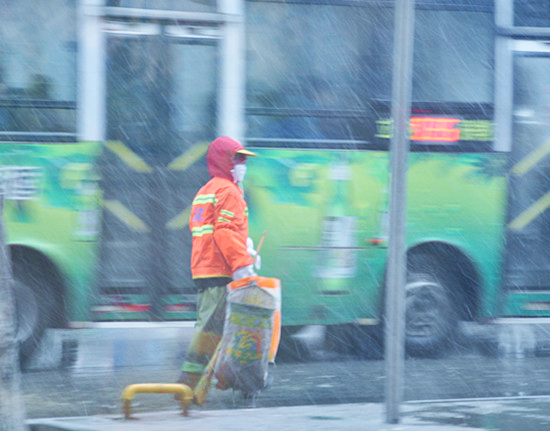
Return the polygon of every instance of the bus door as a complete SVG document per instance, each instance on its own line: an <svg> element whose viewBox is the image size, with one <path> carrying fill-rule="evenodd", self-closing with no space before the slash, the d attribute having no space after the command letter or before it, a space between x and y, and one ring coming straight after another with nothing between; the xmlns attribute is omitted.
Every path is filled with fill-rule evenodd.
<svg viewBox="0 0 550 431"><path fill-rule="evenodd" d="M508 214L505 274L506 300L505 315L528 316L550 315L550 42L515 40L511 56L512 69L511 92L512 96L511 123L511 144L509 180L509 207Z"/></svg>
<svg viewBox="0 0 550 431"><path fill-rule="evenodd" d="M216 137L218 30L215 25L180 26L145 20L141 22L106 21L104 25L106 54L106 141L100 164L103 196L103 218L98 275L99 299L94 309L94 320L131 319L147 319L158 320L194 318L194 295L195 291L190 273L191 236L188 227L189 210L194 194L208 178L205 159L208 144Z"/></svg>

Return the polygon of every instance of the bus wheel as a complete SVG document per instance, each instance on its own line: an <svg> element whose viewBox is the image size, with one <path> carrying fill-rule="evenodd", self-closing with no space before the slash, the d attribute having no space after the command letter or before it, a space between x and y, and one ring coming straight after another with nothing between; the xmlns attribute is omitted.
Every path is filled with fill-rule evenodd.
<svg viewBox="0 0 550 431"><path fill-rule="evenodd" d="M405 340L407 353L413 356L438 356L444 353L452 338L457 319L448 287L444 277L433 271L426 271L429 265L433 265L433 258L428 264L421 269L417 266L409 267L406 286L406 295Z"/></svg>
<svg viewBox="0 0 550 431"><path fill-rule="evenodd" d="M13 271L16 318L16 339L19 344L20 361L23 363L28 360L38 345L45 329L51 325L55 318L54 312L57 306L56 301L56 297L53 293L51 287L45 279L45 278L37 269L22 263L14 262L13 267Z"/></svg>

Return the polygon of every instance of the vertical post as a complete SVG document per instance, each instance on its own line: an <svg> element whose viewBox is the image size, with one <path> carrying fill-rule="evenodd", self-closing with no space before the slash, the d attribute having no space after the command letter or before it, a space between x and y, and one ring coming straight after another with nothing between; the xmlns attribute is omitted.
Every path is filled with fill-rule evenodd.
<svg viewBox="0 0 550 431"><path fill-rule="evenodd" d="M2 376L0 384L0 431L26 431L24 406L20 391L20 376L17 349L17 343L15 339L15 312L10 254L4 240L3 205L3 197L0 193L0 376Z"/></svg>
<svg viewBox="0 0 550 431"><path fill-rule="evenodd" d="M386 423L399 423L399 408L403 391L405 294L404 289L406 270L406 256L405 252L406 236L406 180L409 138L409 129L412 77L412 51L414 35L414 0L396 0L395 7L392 97L392 136L390 152L391 156L390 217L388 264L387 268L385 357L386 371Z"/></svg>
<svg viewBox="0 0 550 431"><path fill-rule="evenodd" d="M495 123L499 126L494 128L495 139L494 140L494 149L498 151L510 151L512 144L512 117L513 93L512 89L513 85L513 69L512 50L511 46L514 42L512 38L502 35L497 31L495 42L495 118ZM495 2L495 23L497 28L509 28L513 26L513 0L501 0Z"/></svg>
<svg viewBox="0 0 550 431"><path fill-rule="evenodd" d="M244 110L245 94L245 45L244 0L219 0L219 10L226 18L222 39L220 43L219 69L220 71L218 101L218 134L229 136L240 141L244 138L245 130Z"/></svg>
<svg viewBox="0 0 550 431"><path fill-rule="evenodd" d="M105 137L106 123L105 106L106 78L105 69L106 65L105 52L105 37L101 27L101 8L105 0L80 0L78 4L78 67L77 124L77 136L80 141L103 141Z"/></svg>

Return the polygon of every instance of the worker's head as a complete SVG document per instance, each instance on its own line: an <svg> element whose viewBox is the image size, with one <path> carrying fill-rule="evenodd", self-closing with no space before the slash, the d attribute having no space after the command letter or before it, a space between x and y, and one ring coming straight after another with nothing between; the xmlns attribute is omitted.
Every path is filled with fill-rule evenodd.
<svg viewBox="0 0 550 431"><path fill-rule="evenodd" d="M210 145L206 156L207 160L208 170L211 177L220 177L225 178L237 183L243 180L246 169L246 164L247 157L253 157L257 154L247 150L237 141L228 137L222 136L214 140Z"/></svg>

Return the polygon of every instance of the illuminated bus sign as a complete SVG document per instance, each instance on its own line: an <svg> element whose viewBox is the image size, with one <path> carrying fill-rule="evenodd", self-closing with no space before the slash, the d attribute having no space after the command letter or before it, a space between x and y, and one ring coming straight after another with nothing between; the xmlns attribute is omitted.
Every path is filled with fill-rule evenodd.
<svg viewBox="0 0 550 431"><path fill-rule="evenodd" d="M410 139L412 143L452 144L466 141L489 142L493 140L493 123L489 120L468 120L455 117L417 116L413 116L410 120ZM383 139L391 139L391 119L379 119L376 123L376 137Z"/></svg>
<svg viewBox="0 0 550 431"><path fill-rule="evenodd" d="M415 141L429 141L436 142L440 141L445 142L459 142L461 130L455 127L455 125L461 122L460 119L452 118L426 117L411 117L410 122L410 140Z"/></svg>

